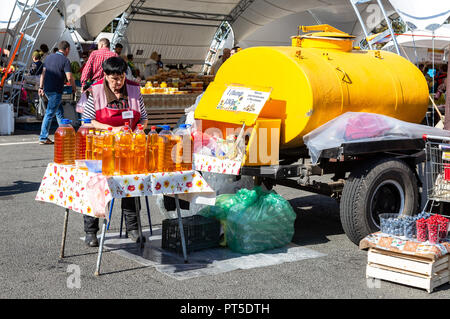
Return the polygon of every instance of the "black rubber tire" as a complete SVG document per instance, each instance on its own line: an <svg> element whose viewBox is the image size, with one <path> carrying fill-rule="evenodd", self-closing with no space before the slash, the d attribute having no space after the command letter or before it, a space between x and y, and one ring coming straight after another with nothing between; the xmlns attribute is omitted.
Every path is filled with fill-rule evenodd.
<svg viewBox="0 0 450 319"><path fill-rule="evenodd" d="M391 209L399 211L402 207L400 202L403 202L403 208L401 214L406 215L413 215L417 214L419 207L419 194L418 190L417 179L411 168L404 162L398 159L387 158L369 161L353 171L345 183L340 204L340 217L343 228L348 238L354 243L358 245L361 240L368 235L379 230L379 226L377 226L371 212L374 205L379 203L371 203L379 196L374 193L381 187L398 187L393 193L398 192L398 199L403 195L404 201L400 200L397 207ZM395 202L395 196L391 196L391 200ZM400 194L400 188L404 192Z"/></svg>

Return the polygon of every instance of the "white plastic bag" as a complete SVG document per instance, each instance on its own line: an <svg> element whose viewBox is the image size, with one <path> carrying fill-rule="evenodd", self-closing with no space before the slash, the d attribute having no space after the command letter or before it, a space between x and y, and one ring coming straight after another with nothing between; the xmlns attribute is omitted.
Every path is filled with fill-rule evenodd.
<svg viewBox="0 0 450 319"><path fill-rule="evenodd" d="M36 111L37 119L42 119L44 117L46 110L46 105L43 97L41 96L40 95Z"/></svg>
<svg viewBox="0 0 450 319"><path fill-rule="evenodd" d="M85 106L88 100L88 97L85 92L83 92L76 106L76 112L81 113L83 113L84 109Z"/></svg>
<svg viewBox="0 0 450 319"><path fill-rule="evenodd" d="M420 139L425 134L440 136L450 136L450 132L437 128L403 121L384 115L372 113L358 112L347 112L324 124L305 135L303 139L308 149L313 164L317 163L323 150L332 148L339 147L344 143L356 143L402 139Z"/></svg>

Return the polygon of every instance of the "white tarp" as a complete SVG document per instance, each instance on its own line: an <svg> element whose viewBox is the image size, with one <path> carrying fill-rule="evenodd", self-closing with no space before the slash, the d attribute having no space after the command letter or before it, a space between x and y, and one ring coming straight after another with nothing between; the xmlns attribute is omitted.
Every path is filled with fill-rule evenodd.
<svg viewBox="0 0 450 319"><path fill-rule="evenodd" d="M443 24L450 15L450 1L448 0L389 0L392 5L411 30L428 30L433 31Z"/></svg>

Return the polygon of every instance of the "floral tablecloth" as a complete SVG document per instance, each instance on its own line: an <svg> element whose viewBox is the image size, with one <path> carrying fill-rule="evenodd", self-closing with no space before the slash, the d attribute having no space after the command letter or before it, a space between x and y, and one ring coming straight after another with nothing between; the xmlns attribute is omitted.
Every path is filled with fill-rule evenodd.
<svg viewBox="0 0 450 319"><path fill-rule="evenodd" d="M187 200L201 194L211 198L215 196L214 190L208 185L199 172L191 171L129 175L108 177L98 173L93 173L79 169L74 166L49 163L36 196L36 200L55 204L92 217L107 218L106 209L108 203L114 198L149 196L160 194L171 195L180 194L180 198Z"/></svg>
<svg viewBox="0 0 450 319"><path fill-rule="evenodd" d="M225 159L221 159L210 156L194 153L193 156L193 166L195 170L208 172L213 173L228 174L235 175L239 175L242 164L242 162L238 161Z"/></svg>
<svg viewBox="0 0 450 319"><path fill-rule="evenodd" d="M359 245L360 249L376 248L384 250L428 258L435 260L449 253L450 251L450 242L449 238L438 244L431 244L427 242L420 242L412 240L408 240L401 237L386 234L381 232L377 232L367 236L362 240L361 240Z"/></svg>

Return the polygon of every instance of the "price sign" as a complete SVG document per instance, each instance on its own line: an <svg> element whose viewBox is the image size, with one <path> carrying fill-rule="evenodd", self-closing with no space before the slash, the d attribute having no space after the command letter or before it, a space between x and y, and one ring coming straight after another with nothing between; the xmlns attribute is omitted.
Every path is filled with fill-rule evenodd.
<svg viewBox="0 0 450 319"><path fill-rule="evenodd" d="M256 90L249 88L245 87L233 86L229 86L225 91L218 105L217 104L217 109L230 111L251 113L255 114L259 114L267 101L271 93L271 89L267 90Z"/></svg>

